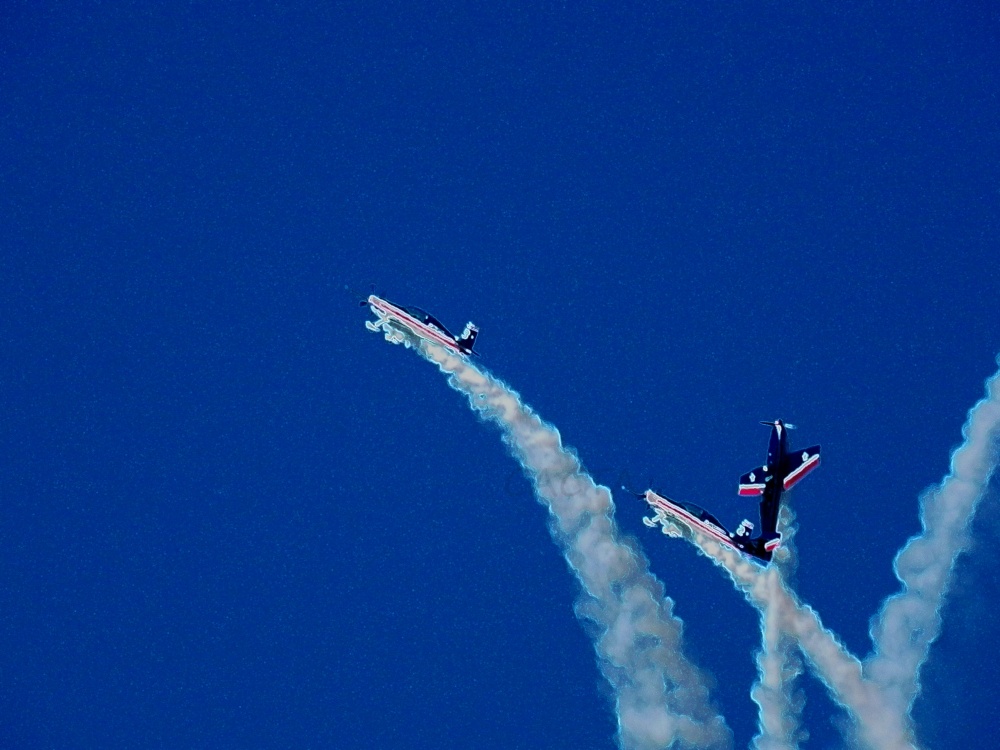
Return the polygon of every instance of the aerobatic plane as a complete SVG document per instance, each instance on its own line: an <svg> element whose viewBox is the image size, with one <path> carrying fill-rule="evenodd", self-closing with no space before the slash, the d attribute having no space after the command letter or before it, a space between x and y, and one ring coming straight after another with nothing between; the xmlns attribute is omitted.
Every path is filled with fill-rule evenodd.
<svg viewBox="0 0 1000 750"><path fill-rule="evenodd" d="M643 518L644 524L651 528L661 525L663 533L673 536L682 536L684 528L698 530L765 563L769 562L781 542L781 535L776 528L782 493L790 489L820 464L820 446L816 445L802 450L789 450L787 443L787 430L791 427L780 420L760 423L772 428L765 463L740 477L738 493L742 496L760 496L760 514L761 534L752 537L753 524L745 518L735 532L730 532L713 516L699 506L670 499L650 489L638 497L645 500L655 512L652 518Z"/></svg>
<svg viewBox="0 0 1000 750"><path fill-rule="evenodd" d="M432 342L461 355L474 355L473 348L479 329L469 321L460 337L454 335L439 321L427 312L415 307L400 306L372 294L360 304L369 306L378 318L374 321L366 321L365 326L373 332L383 330L390 339L398 343L403 341L403 330L424 340Z"/></svg>

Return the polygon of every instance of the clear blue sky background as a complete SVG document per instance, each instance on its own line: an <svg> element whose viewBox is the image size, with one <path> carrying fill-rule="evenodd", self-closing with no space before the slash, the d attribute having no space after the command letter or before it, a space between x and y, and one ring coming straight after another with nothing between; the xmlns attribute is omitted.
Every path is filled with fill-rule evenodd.
<svg viewBox="0 0 1000 750"><path fill-rule="evenodd" d="M0 747L513 748L613 746L614 718L587 636L572 614L577 587L547 533L545 513L499 439L426 362L367 333L346 284L427 308L449 325L478 322L483 361L560 430L598 480L613 486L623 476L706 506L730 526L753 511L735 493L737 476L761 462L767 435L756 421L780 417L799 424L798 441L823 443L824 465L793 496L801 526L798 589L855 652L868 652L868 620L896 586L890 562L917 524L918 494L945 473L966 412L997 365L1000 287L1000 18L991 3L838 3L829 8L729 7L699 2L603 4L289 3L210 4L9 2L0 13L0 702ZM996 732L996 665L999 515L992 496L974 525L974 550L962 560L915 712L922 740L935 748L966 748ZM685 544L645 530L637 502L620 495L617 518L640 542L686 624L688 654L718 679L714 694L742 748L751 739L757 616L715 569ZM811 747L837 746L839 714L815 680L804 679Z"/></svg>

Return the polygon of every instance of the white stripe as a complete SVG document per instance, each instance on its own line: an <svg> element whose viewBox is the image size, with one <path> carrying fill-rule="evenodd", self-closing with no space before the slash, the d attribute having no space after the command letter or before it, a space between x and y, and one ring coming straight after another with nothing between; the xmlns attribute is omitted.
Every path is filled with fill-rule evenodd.
<svg viewBox="0 0 1000 750"><path fill-rule="evenodd" d="M705 532L732 546L732 542L726 535L715 530L714 527L710 526L679 508L669 504L662 498L654 493L652 493L656 499L655 504L678 521L690 526L692 524Z"/></svg>
<svg viewBox="0 0 1000 750"><path fill-rule="evenodd" d="M797 469L785 477L784 482L786 489L790 482L798 481L798 476L804 472L810 469L819 461L820 455L817 453L811 457Z"/></svg>
<svg viewBox="0 0 1000 750"><path fill-rule="evenodd" d="M384 302L386 314L397 319L401 323L412 330L417 335L423 337L450 348L458 350L456 342L448 338L434 329L422 323L406 313L392 305Z"/></svg>

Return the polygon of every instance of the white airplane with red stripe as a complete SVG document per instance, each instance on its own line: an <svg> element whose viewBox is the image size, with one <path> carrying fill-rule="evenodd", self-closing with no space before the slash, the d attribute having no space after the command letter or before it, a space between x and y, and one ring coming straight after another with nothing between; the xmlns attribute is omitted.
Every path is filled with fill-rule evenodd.
<svg viewBox="0 0 1000 750"><path fill-rule="evenodd" d="M473 348L479 329L471 321L467 324L461 336L455 336L436 318L419 308L397 305L372 294L360 304L369 306L378 318L374 321L366 321L365 326L373 332L383 331L390 340L396 343L402 343L406 331L419 338L439 345L460 355L474 355Z"/></svg>
<svg viewBox="0 0 1000 750"><path fill-rule="evenodd" d="M781 535L776 528L782 493L791 488L820 464L820 446L816 445L802 450L790 451L787 446L787 430L791 428L780 420L760 423L772 427L766 463L740 477L739 494L743 496L761 496L760 507L761 534L752 538L753 523L745 519L734 532L730 532L713 516L697 505L673 500L652 490L637 496L646 501L655 513L653 517L642 520L649 527L662 526L663 533L673 536L682 536L684 528L697 530L766 563L770 561L781 542Z"/></svg>

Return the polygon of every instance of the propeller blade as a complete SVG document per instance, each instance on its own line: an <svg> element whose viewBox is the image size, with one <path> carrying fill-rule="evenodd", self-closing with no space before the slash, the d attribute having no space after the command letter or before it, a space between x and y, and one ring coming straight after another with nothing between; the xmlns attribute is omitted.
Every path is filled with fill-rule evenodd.
<svg viewBox="0 0 1000 750"><path fill-rule="evenodd" d="M365 306L369 304L367 295L363 295L356 290L357 289L352 289L349 285L345 285L344 288L350 295L359 301L359 306Z"/></svg>

